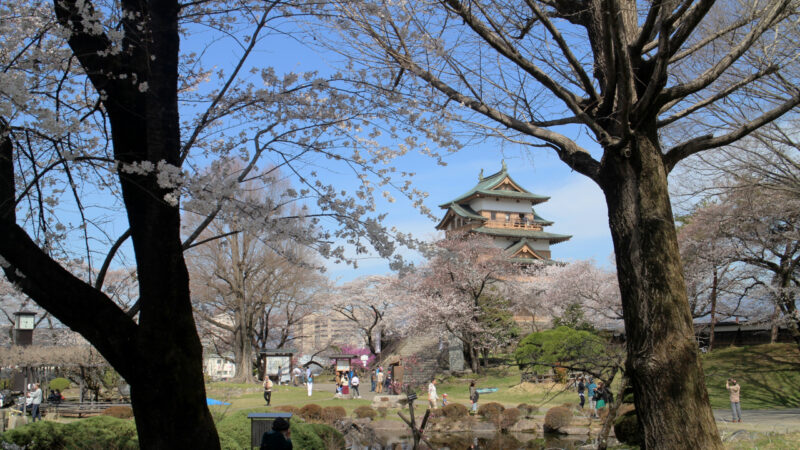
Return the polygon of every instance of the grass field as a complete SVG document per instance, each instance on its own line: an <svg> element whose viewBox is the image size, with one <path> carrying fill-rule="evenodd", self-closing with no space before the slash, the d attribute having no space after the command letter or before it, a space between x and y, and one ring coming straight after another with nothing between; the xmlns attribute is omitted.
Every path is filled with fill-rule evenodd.
<svg viewBox="0 0 800 450"><path fill-rule="evenodd" d="M724 409L729 408L729 398L725 386L726 378L735 377L742 387L741 398L742 409L775 409L800 407L800 353L793 344L776 344L720 349L703 356L703 365L709 394L713 408ZM577 394L561 385L519 385L520 373L516 366L492 367L483 375L476 378L478 388L497 387L499 392L481 395L480 403L498 402L508 406L515 406L520 403L536 405L543 411L555 405L578 402ZM207 387L209 397L233 403L229 406L215 406L211 408L215 413L222 414L242 409L263 408L263 412L273 409L265 407L260 385L224 383L210 383ZM312 398L307 396L305 387L276 386L273 390L272 406L291 405L299 407L309 403L314 403L323 406L343 406L349 414L358 406L371 404L368 400L334 399L331 391L314 391ZM447 393L450 401L469 405L468 393L470 380L474 378L470 376L463 378L444 378L437 388L439 394Z"/></svg>
<svg viewBox="0 0 800 450"><path fill-rule="evenodd" d="M772 344L746 347L733 347L717 350L702 357L707 387L713 408L726 408L730 406L728 393L724 386L728 378L734 377L741 386L741 409L762 409L795 408L800 407L800 352L794 344Z"/></svg>

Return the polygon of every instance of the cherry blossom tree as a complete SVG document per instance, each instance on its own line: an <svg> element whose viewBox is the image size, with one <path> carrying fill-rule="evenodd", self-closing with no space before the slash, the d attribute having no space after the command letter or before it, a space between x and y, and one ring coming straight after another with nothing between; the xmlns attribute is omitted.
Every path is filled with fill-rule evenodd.
<svg viewBox="0 0 800 450"><path fill-rule="evenodd" d="M334 47L349 55L356 69L372 70L383 78L363 80L400 104L395 110L409 109L409 119L429 133L447 131L449 126L477 140L498 137L535 151L553 150L566 165L596 182L606 197L624 314L628 351L628 365L646 448L722 448L704 384L680 260L667 179L669 174L685 157L729 145L794 109L800 102L796 16L798 7L793 0L773 0L761 2L713 1L558 0L511 2L503 0L359 1L338 0L333 25L341 34ZM674 388L669 390L651 389L654 378ZM726 108L733 102L743 109Z"/></svg>
<svg viewBox="0 0 800 450"><path fill-rule="evenodd" d="M520 267L511 262L503 249L496 246L490 238L480 235L455 233L434 244L427 264L400 280L406 287L408 295L403 304L406 311L404 315L409 318L408 326L415 331L438 332L442 338L461 340L467 362L475 374L480 372L480 357L484 350L492 349L504 335L498 331L509 326L510 316L497 313L510 310L512 291L509 287L514 284L514 278L521 275Z"/></svg>
<svg viewBox="0 0 800 450"><path fill-rule="evenodd" d="M398 311L397 304L405 294L397 289L396 277L390 276L377 275L358 278L339 287L332 295L331 310L353 323L352 324L363 338L365 347L374 355L380 355L382 348L388 337L392 336L396 331L396 324Z"/></svg>
<svg viewBox="0 0 800 450"><path fill-rule="evenodd" d="M619 290L616 272L598 267L594 261L588 260L582 260L564 264L552 264L544 267L537 275L537 283L541 292L538 296L547 307L551 316L556 317L562 316L567 309L576 305L584 312L585 318L593 327L606 327L619 324L623 317Z"/></svg>
<svg viewBox="0 0 800 450"><path fill-rule="evenodd" d="M753 320L753 310L743 303L755 284L752 271L737 261L733 244L723 233L721 220L722 206L715 204L706 204L689 215L681 218L683 224L678 231L678 239L687 287L687 295L691 312L694 318L709 318L709 334L708 349L713 350L715 322L719 319L749 315Z"/></svg>
<svg viewBox="0 0 800 450"><path fill-rule="evenodd" d="M0 228L0 263L7 279L66 326L82 334L129 383L140 444L148 448L218 448L217 435L206 404L202 372L202 350L193 315L184 250L208 241L198 239L215 218L237 208L249 211L254 227L271 230L274 236L293 236L326 257L345 260L345 243L358 253L372 250L387 258L406 236L386 232L375 209L374 194L406 196L419 205L422 195L389 167L390 158L425 144L409 138L401 149L381 146L376 138L387 122L369 113L371 100L340 84L338 74L281 73L255 57L292 29L287 25L301 3L268 2L87 1L61 0L52 2L7 2L0 5L3 51L0 57ZM298 205L288 216L265 216L258 207L234 206L236 193L251 176L264 176L263 167L274 167L297 182L296 188L287 187L282 203ZM104 290L107 273L117 267L136 267L137 299L121 307ZM333 171L352 173L358 184L351 190L341 189L325 179ZM195 229L181 236L181 208L205 217ZM86 271L77 275L64 266L76 260ZM403 124L393 127L392 135L405 136Z"/></svg>

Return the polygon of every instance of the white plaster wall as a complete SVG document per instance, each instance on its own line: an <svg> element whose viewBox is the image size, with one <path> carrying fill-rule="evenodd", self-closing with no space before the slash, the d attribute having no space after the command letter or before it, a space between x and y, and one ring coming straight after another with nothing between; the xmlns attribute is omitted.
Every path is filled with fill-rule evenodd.
<svg viewBox="0 0 800 450"><path fill-rule="evenodd" d="M473 210L478 211L486 210L487 211L497 211L523 213L527 214L532 212L532 202L525 200L520 200L518 204L515 199L501 199L498 201L492 198L478 198L470 201L470 206Z"/></svg>

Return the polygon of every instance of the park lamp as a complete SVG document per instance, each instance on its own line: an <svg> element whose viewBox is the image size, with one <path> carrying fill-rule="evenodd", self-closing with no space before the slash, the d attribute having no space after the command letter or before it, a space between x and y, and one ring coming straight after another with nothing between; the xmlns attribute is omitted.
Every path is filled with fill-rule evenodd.
<svg viewBox="0 0 800 450"><path fill-rule="evenodd" d="M13 313L15 318L14 331L14 344L22 346L27 346L32 344L33 330L35 326L35 319L36 313L28 311L20 311Z"/></svg>

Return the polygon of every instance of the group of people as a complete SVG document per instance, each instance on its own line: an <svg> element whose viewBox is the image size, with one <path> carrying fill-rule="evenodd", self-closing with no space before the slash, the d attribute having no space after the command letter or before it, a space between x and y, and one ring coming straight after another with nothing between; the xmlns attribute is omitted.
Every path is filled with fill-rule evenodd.
<svg viewBox="0 0 800 450"><path fill-rule="evenodd" d="M392 382L391 374L385 373L383 367L377 367L376 369L370 372L371 374L370 378L371 382L371 392L382 393L385 391L388 393Z"/></svg>
<svg viewBox="0 0 800 450"><path fill-rule="evenodd" d="M36 383L28 386L29 391L27 393L25 401L21 406L21 412L25 413L28 408L30 408L33 423L37 420L42 420L41 411L41 404L43 400L43 393L39 384Z"/></svg>
<svg viewBox="0 0 800 450"><path fill-rule="evenodd" d="M613 396L602 380L596 383L591 376L587 380L580 376L577 381L577 389L580 401L580 408L583 409L585 404L585 392L589 395L591 413L593 418L598 418L598 411L613 402ZM726 383L726 388L729 392L732 415L732 422L741 422L740 387L735 379L729 378ZM472 393L472 387L469 392Z"/></svg>
<svg viewBox="0 0 800 450"><path fill-rule="evenodd" d="M593 377L586 379L582 376L577 379L577 387L580 403L579 405L582 410L586 403L586 395L588 395L592 418L599 418L598 412L608 405L613 402L613 395L610 390L606 386L604 382L599 380L596 383Z"/></svg>
<svg viewBox="0 0 800 450"><path fill-rule="evenodd" d="M344 370L336 372L336 396L341 397L349 395L353 398L361 398L359 389L360 385L360 379L356 370L352 369L348 371Z"/></svg>

